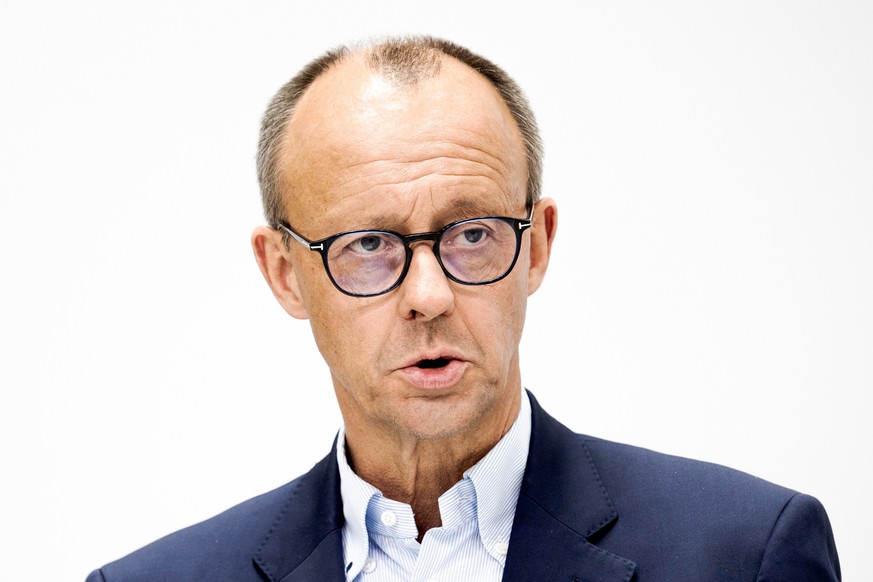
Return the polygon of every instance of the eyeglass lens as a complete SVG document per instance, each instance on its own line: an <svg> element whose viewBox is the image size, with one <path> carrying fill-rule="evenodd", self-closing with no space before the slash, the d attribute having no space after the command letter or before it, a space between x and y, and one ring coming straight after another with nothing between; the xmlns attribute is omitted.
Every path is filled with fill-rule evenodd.
<svg viewBox="0 0 873 582"><path fill-rule="evenodd" d="M433 248L446 272L460 282L474 284L489 282L505 275L511 266L516 254L517 237L512 225L502 220L487 218L460 223L444 231ZM327 266L336 284L346 292L357 295L377 294L391 288L402 275L405 267L407 250L402 240L394 234L380 231L365 231L343 235L334 240L327 251Z"/></svg>

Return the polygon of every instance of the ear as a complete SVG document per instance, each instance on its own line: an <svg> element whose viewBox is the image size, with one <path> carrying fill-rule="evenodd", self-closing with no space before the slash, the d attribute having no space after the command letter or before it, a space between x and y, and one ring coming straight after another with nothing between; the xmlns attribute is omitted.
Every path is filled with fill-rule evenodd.
<svg viewBox="0 0 873 582"><path fill-rule="evenodd" d="M277 300L290 316L300 319L307 319L309 314L302 297L294 265L291 258L291 253L286 249L280 231L264 226L259 226L252 232L251 243L259 268Z"/></svg>
<svg viewBox="0 0 873 582"><path fill-rule="evenodd" d="M528 293L532 294L538 289L544 278L548 266L552 245L557 229L557 206L552 198L544 198L536 203L531 230L530 247L530 259L528 275Z"/></svg>

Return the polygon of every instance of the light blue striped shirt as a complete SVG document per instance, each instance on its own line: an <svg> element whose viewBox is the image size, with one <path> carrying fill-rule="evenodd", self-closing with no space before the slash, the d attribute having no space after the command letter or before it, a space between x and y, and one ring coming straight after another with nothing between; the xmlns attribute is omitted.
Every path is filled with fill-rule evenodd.
<svg viewBox="0 0 873 582"><path fill-rule="evenodd" d="M343 530L344 557L348 582L436 582L501 581L514 515L528 453L531 427L530 402L523 392L519 416L505 436L477 463L463 474L463 478L438 498L442 525L427 531L421 543L417 542L418 533L411 506L384 497L380 491L356 475L347 463L343 428L339 432L337 450L345 524Z"/></svg>

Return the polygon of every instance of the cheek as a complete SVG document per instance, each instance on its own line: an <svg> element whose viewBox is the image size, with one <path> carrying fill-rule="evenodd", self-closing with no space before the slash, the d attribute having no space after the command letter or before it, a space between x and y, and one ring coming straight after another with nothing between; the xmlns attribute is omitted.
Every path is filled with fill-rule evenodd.
<svg viewBox="0 0 873 582"><path fill-rule="evenodd" d="M514 272L514 277L508 279L507 296L504 305L503 314L505 318L505 327L507 335L507 339L510 343L514 356L520 342L525 321L528 295L528 283L526 265L526 261L519 260Z"/></svg>
<svg viewBox="0 0 873 582"><path fill-rule="evenodd" d="M506 340L514 354L517 350L520 342L524 325L526 313L526 296L515 294L510 302L508 302L506 311L503 314L505 318Z"/></svg>
<svg viewBox="0 0 873 582"><path fill-rule="evenodd" d="M380 337L380 332L385 326L378 326L379 319L373 310L358 304L364 300L348 297L331 288L324 297L314 300L310 314L310 324L316 344L331 372L345 384L351 383L355 384L361 380L361 376L372 372L379 356L378 352L384 344L384 338Z"/></svg>
<svg viewBox="0 0 873 582"><path fill-rule="evenodd" d="M310 313L310 322L314 338L318 347L331 369L337 361L341 361L344 355L352 344L362 344L361 340L353 340L357 335L356 325L358 321L352 314L333 303L322 300L315 300Z"/></svg>
<svg viewBox="0 0 873 582"><path fill-rule="evenodd" d="M349 332L349 326L354 325L356 318L349 316L350 306L346 305L348 298L337 291L328 278L320 262L310 261L300 266L296 274L301 295L309 314L309 321L316 345L330 366L343 350L342 340Z"/></svg>
<svg viewBox="0 0 873 582"><path fill-rule="evenodd" d="M526 307L526 284L522 284L513 279L508 278L496 284L494 292L469 302L466 306L464 319L467 327L476 339L482 351L498 362L502 362L501 366L506 365L515 357L523 330Z"/></svg>
<svg viewBox="0 0 873 582"><path fill-rule="evenodd" d="M501 282L506 284L500 288L500 303L495 306L496 311L504 316L506 328L512 332L519 340L524 323L528 296L528 262L523 254L518 260L511 274ZM522 252L526 251L526 247L522 247Z"/></svg>

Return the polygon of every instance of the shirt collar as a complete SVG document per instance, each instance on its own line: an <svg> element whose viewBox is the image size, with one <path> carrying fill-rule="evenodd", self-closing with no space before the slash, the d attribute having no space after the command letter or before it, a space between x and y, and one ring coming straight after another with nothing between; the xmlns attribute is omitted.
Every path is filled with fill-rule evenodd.
<svg viewBox="0 0 873 582"><path fill-rule="evenodd" d="M348 464L345 449L345 433L343 425L339 431L337 438L337 459L340 477L340 485L345 522L343 528L344 566L347 576L347 580L353 580L361 571L369 553L369 539L366 527L366 513L371 499L376 496L383 497L380 491L356 475Z"/></svg>
<svg viewBox="0 0 873 582"><path fill-rule="evenodd" d="M479 462L463 473L464 480L439 497L441 506L444 497L455 494L454 490L466 480L471 481L474 489L480 539L488 553L501 562L505 562L505 555L528 454L531 429L531 410L528 396L523 391L519 414L510 429L492 449ZM341 481L341 492L345 522L343 529L343 541L347 579L354 579L361 570L369 553L369 538L367 528L367 510L374 498L384 498L380 491L356 475L347 462L344 427L340 427L337 439L337 459Z"/></svg>
<svg viewBox="0 0 873 582"><path fill-rule="evenodd" d="M510 429L491 451L476 464L464 473L464 477L472 480L476 494L478 522L481 541L489 553L501 562L505 560L506 548L508 542L528 455L531 430L531 410L527 394L523 392L521 396L521 405L518 417Z"/></svg>

